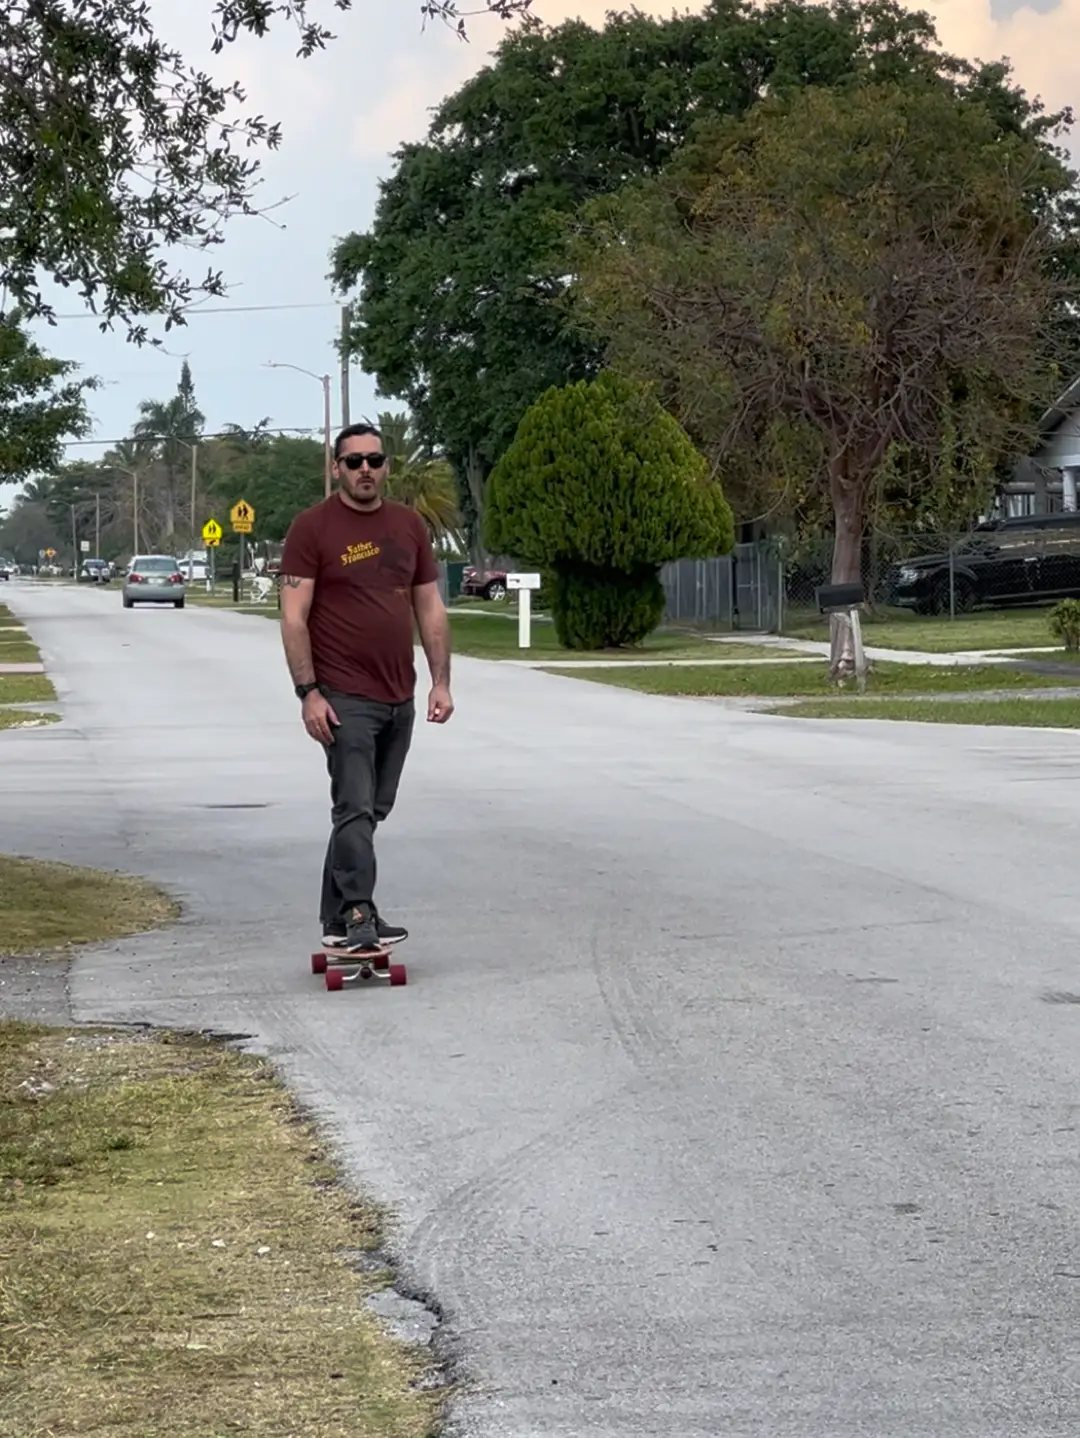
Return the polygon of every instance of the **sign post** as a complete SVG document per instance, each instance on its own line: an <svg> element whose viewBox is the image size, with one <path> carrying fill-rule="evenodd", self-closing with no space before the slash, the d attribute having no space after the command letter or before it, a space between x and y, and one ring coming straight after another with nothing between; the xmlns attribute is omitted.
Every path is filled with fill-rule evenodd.
<svg viewBox="0 0 1080 1438"><path fill-rule="evenodd" d="M230 510L230 522L234 532L240 536L239 556L234 571L234 602L238 602L244 567L245 553L244 536L251 533L255 517L254 509L242 498Z"/></svg>
<svg viewBox="0 0 1080 1438"><path fill-rule="evenodd" d="M216 549L220 544L222 536L222 530L220 525L212 516L202 528L202 538L209 552L209 562L206 580L206 593L213 593L215 584L216 572Z"/></svg>
<svg viewBox="0 0 1080 1438"><path fill-rule="evenodd" d="M508 573L506 577L507 590L518 592L518 649L529 649L531 645L531 595L534 590L540 590L542 579L539 573Z"/></svg>

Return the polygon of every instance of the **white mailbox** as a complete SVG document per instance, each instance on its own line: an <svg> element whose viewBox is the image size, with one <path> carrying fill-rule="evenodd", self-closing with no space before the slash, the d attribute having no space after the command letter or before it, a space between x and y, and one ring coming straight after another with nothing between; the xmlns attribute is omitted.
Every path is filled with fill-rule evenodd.
<svg viewBox="0 0 1080 1438"><path fill-rule="evenodd" d="M507 590L518 592L518 641L520 650L531 648L531 593L541 588L542 576L538 573L508 573L506 577Z"/></svg>

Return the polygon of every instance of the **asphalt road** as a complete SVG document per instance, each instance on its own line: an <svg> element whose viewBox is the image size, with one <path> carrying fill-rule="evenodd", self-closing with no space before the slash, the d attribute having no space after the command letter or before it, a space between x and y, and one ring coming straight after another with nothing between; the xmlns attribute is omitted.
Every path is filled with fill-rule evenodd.
<svg viewBox="0 0 1080 1438"><path fill-rule="evenodd" d="M60 690L66 721L53 729L0 735L0 849L145 872L176 890L188 911L176 930L92 952L75 964L70 994L78 1018L151 1020L250 1034L333 1126L352 1176L398 1211L397 1244L409 1282L437 1298L474 1385L455 1411L455 1430L479 1438L1075 1438L1080 1416L1080 906L1076 900L1080 738L1049 732L798 723L464 660L455 666L458 713L448 729L420 728L397 812L380 836L382 907L411 926L409 988L328 994L307 970L327 817L321 754L301 731L272 623L221 612L122 610L118 594L12 585L3 596L30 625Z"/></svg>

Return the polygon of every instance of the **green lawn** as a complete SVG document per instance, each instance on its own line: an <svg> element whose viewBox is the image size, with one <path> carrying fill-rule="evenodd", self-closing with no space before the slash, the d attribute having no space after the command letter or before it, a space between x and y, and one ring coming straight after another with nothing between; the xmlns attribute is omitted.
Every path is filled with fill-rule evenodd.
<svg viewBox="0 0 1080 1438"><path fill-rule="evenodd" d="M937 653L1039 647L1058 644L1049 627L1049 606L972 613L952 620L946 617L926 618L892 610L880 620L868 615L862 621L864 641L868 646ZM799 622L785 631L790 637L820 640L828 639L828 623L820 620Z"/></svg>
<svg viewBox="0 0 1080 1438"><path fill-rule="evenodd" d="M4 637L3 631L0 631L0 665L14 663L40 663L40 654L36 646L26 638L8 639Z"/></svg>
<svg viewBox="0 0 1080 1438"><path fill-rule="evenodd" d="M940 700L851 698L807 702L779 708L773 712L784 717L823 719L889 720L927 723L1035 727L1080 728L1080 699L1047 699L1018 697L1003 700L961 701Z"/></svg>
<svg viewBox="0 0 1080 1438"><path fill-rule="evenodd" d="M11 729L22 729L43 727L59 721L59 714L11 708L0 706L0 731Z"/></svg>
<svg viewBox="0 0 1080 1438"><path fill-rule="evenodd" d="M714 667L698 666L650 668L630 665L620 668L582 670L575 678L656 694L695 697L752 696L756 697L823 696L835 693L824 660L820 664ZM907 694L1058 687L1071 683L1069 676L1035 674L989 666L941 667L884 663L875 664L869 680L868 691L877 694Z"/></svg>
<svg viewBox="0 0 1080 1438"><path fill-rule="evenodd" d="M632 663L636 659L701 659L720 660L766 657L791 657L782 651L762 647L723 645L686 633L661 630L655 632L636 648L596 651L574 651L563 649L558 643L552 621L535 616L531 628L531 647L527 650L518 649L518 624L516 614L480 612L450 607L454 653L486 659L556 659L560 661L615 660Z"/></svg>
<svg viewBox="0 0 1080 1438"><path fill-rule="evenodd" d="M54 701L57 695L51 682L45 674L0 674L0 704L8 704L29 702Z"/></svg>

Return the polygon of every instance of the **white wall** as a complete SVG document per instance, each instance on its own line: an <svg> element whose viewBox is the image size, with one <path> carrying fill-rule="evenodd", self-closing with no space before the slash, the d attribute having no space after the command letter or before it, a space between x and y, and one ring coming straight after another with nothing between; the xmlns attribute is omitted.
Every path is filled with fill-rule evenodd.
<svg viewBox="0 0 1080 1438"><path fill-rule="evenodd" d="M1068 417L1045 446L1038 451L1038 462L1047 467L1080 466L1080 403L1070 411Z"/></svg>

